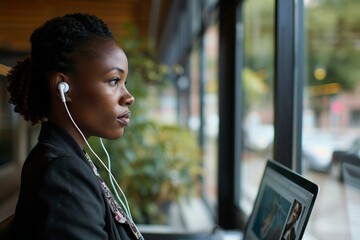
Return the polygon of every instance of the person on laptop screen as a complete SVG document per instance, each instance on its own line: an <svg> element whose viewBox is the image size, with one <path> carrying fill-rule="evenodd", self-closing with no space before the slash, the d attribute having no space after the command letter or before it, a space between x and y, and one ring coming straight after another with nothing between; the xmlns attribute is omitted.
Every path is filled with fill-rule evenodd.
<svg viewBox="0 0 360 240"><path fill-rule="evenodd" d="M282 236L282 240L292 240L296 238L296 234L295 227L296 223L300 216L302 211L302 207L301 203L296 200L294 200L294 202L291 214L290 215L284 231Z"/></svg>
<svg viewBox="0 0 360 240"><path fill-rule="evenodd" d="M302 239L309 218L319 189L318 185L306 179L292 170L273 160L268 160L264 172L259 188L257 196L250 216L247 222L242 239L251 240L283 240Z"/></svg>

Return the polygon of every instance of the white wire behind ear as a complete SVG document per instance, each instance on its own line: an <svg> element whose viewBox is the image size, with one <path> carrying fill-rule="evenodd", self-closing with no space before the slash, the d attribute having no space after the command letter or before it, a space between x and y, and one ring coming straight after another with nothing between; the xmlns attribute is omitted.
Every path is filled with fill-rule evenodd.
<svg viewBox="0 0 360 240"><path fill-rule="evenodd" d="M66 102L64 102L64 105L68 115L70 119L83 138L86 144L94 156L97 158L107 171L109 173L109 177L113 188L119 201L123 207L129 218L133 221L128 202L124 193L114 177L110 170L93 150L88 142L82 132L73 119L68 109ZM121 193L125 201L125 204L119 196L114 186L114 182ZM100 140L103 148L107 156L109 165L110 167L110 157L108 153L103 144L102 140Z"/></svg>

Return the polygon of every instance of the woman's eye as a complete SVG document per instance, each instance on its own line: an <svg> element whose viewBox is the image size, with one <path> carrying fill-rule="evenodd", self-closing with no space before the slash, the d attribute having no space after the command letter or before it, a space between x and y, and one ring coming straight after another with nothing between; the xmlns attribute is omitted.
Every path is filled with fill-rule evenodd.
<svg viewBox="0 0 360 240"><path fill-rule="evenodd" d="M121 79L117 77L112 79L109 81L109 84L112 86L116 86L120 80Z"/></svg>

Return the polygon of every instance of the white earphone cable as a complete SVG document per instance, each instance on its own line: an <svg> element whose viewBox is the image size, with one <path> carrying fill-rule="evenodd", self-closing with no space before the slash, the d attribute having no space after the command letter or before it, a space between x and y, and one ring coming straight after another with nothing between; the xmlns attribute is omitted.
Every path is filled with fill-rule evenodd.
<svg viewBox="0 0 360 240"><path fill-rule="evenodd" d="M107 150L103 142L102 138L99 138L100 140L101 145L107 157L108 163L108 168L109 178L114 191L116 195L119 200L121 199L114 185L114 180L115 182L115 183L121 192L124 198L127 208L127 209L129 212L128 214L131 219L132 220L133 220L132 217L131 212L129 207L128 202L124 193L120 187L117 182L114 178L111 171L111 160L110 155L109 155Z"/></svg>
<svg viewBox="0 0 360 240"><path fill-rule="evenodd" d="M66 102L64 102L64 105L68 115L70 119L76 128L79 132L92 153L100 162L102 164L109 174L109 177L112 185L116 193L117 197L119 201L123 207L125 211L131 220L133 221L128 203L128 202L124 193L119 185L113 175L109 169L98 156L91 147L82 132L73 119L68 109ZM114 181L117 187L120 191L121 192L126 204L125 204L119 196L113 184ZM108 162L110 165L110 157L108 153L103 145L102 140L101 143L106 154L108 158Z"/></svg>

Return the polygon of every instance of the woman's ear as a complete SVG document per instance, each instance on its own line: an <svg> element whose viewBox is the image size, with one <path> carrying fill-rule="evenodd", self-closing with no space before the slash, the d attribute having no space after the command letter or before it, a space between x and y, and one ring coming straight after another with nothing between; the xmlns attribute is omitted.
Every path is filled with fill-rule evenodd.
<svg viewBox="0 0 360 240"><path fill-rule="evenodd" d="M60 99L61 101L66 102L71 102L71 99L70 94L68 94L70 91L69 79L68 78L65 74L58 72L60 73L56 73L51 77L50 84L51 92L53 92L53 95Z"/></svg>

